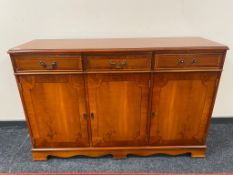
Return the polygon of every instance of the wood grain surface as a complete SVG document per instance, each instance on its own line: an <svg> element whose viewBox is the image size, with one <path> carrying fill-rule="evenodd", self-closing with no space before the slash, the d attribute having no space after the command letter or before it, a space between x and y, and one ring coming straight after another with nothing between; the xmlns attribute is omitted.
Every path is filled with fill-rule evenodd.
<svg viewBox="0 0 233 175"><path fill-rule="evenodd" d="M13 48L8 51L10 53L33 52L88 52L109 51L118 50L116 51L136 50L140 51L143 50L173 50L186 49L184 50L193 49L220 49L225 50L229 48L222 44L198 37L169 37L167 38L123 38L101 39L45 39L33 40L27 43L18 46Z"/></svg>

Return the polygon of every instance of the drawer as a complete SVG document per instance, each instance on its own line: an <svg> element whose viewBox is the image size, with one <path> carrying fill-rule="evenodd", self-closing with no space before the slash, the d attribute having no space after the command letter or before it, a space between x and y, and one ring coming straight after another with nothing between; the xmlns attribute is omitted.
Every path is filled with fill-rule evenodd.
<svg viewBox="0 0 233 175"><path fill-rule="evenodd" d="M151 69L151 65L152 53L147 53L143 54L130 54L124 55L126 54L118 55L90 55L86 57L87 63L87 69L88 71L92 71L115 70L149 70Z"/></svg>
<svg viewBox="0 0 233 175"><path fill-rule="evenodd" d="M14 60L15 68L16 71L81 71L82 69L82 65L81 56L77 55L73 56L69 56L65 55L64 56L60 55L17 55L19 56L14 56Z"/></svg>
<svg viewBox="0 0 233 175"><path fill-rule="evenodd" d="M204 68L220 68L222 67L222 63L223 55L219 54L159 54L155 56L155 68L160 69L179 69L183 68L187 69Z"/></svg>

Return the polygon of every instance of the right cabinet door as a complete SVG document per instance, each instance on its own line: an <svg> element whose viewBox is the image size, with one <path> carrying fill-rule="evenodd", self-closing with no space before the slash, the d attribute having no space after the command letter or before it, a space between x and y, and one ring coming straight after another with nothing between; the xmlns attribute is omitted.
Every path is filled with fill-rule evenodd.
<svg viewBox="0 0 233 175"><path fill-rule="evenodd" d="M215 92L217 87L219 76L219 72L180 72L176 73L155 73L153 77L154 81L152 100L152 113L150 125L150 135L149 144L152 145L164 146L185 145L201 145L205 144L205 138L209 119L212 113L212 108L215 96Z"/></svg>

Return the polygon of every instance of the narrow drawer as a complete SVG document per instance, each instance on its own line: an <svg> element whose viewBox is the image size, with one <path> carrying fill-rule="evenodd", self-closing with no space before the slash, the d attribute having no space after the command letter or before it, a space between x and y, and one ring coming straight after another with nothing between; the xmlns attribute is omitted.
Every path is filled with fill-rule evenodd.
<svg viewBox="0 0 233 175"><path fill-rule="evenodd" d="M155 55L155 68L160 69L179 69L183 68L187 69L204 68L221 68L222 66L222 62L223 56L220 54L157 54L159 55Z"/></svg>
<svg viewBox="0 0 233 175"><path fill-rule="evenodd" d="M115 70L150 70L151 66L152 53L145 53L143 54L132 54L112 55L90 55L86 57L87 61L87 69L88 71L92 71Z"/></svg>
<svg viewBox="0 0 233 175"><path fill-rule="evenodd" d="M70 71L81 71L82 69L82 65L81 56L77 55L73 56L63 55L19 55L14 57L15 70L18 71Z"/></svg>

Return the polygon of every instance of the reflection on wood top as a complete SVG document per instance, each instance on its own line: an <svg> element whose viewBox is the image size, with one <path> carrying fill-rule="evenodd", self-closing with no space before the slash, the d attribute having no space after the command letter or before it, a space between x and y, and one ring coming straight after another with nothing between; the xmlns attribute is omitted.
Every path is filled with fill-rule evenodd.
<svg viewBox="0 0 233 175"><path fill-rule="evenodd" d="M9 50L8 53L13 53L36 52L88 52L95 51L93 52L104 51L137 51L168 50L172 50L183 49L187 50L192 49L216 49L225 50L229 48L225 45L199 37L166 37L164 38L120 38L98 39L41 39L33 40L24 44L20 45Z"/></svg>

